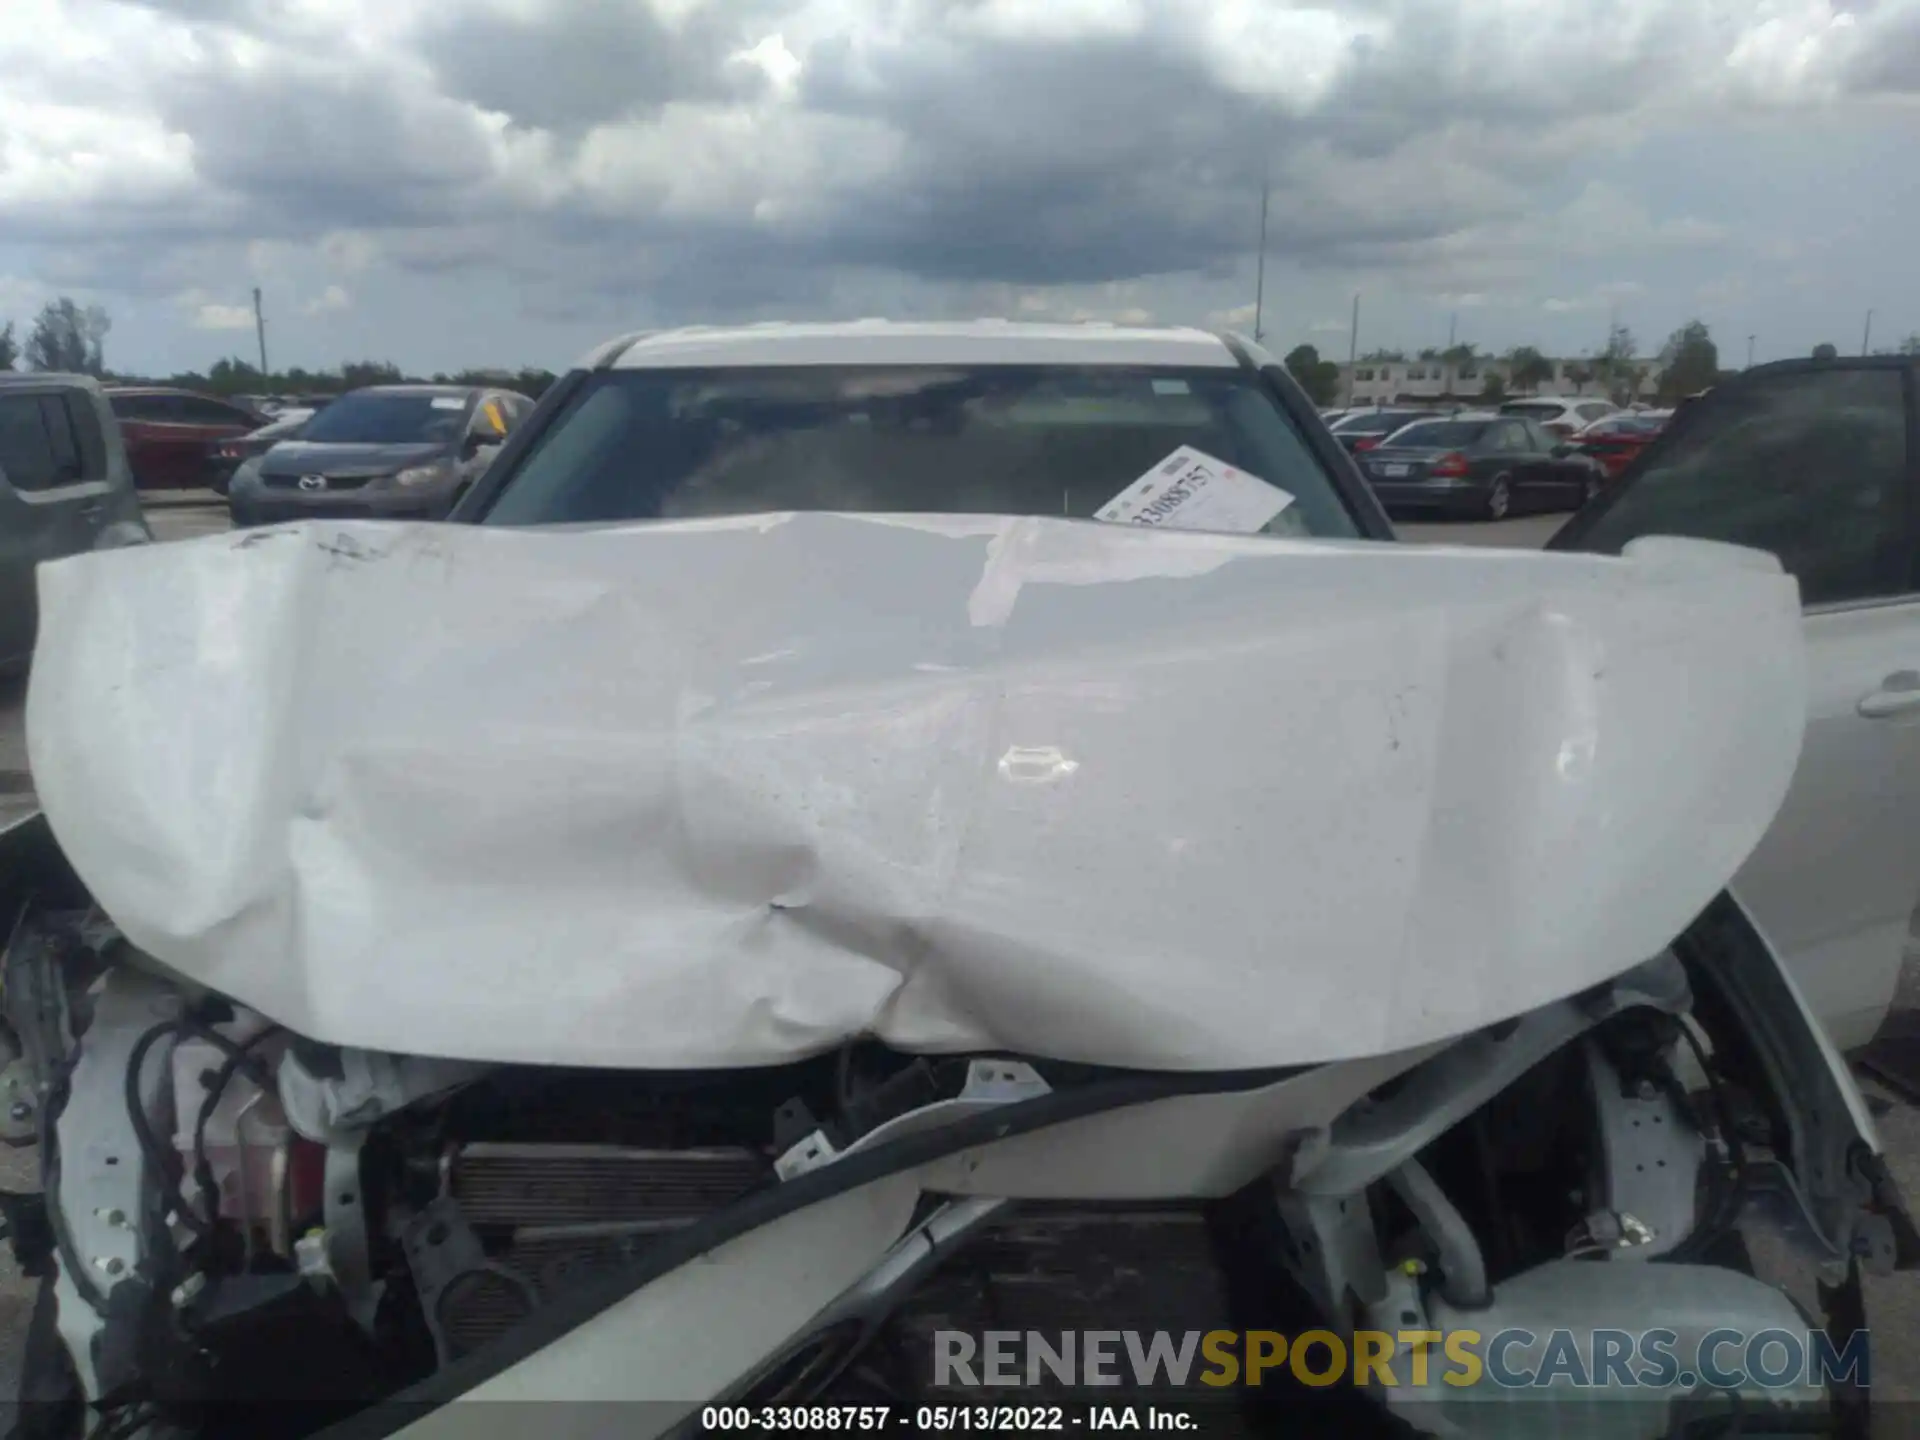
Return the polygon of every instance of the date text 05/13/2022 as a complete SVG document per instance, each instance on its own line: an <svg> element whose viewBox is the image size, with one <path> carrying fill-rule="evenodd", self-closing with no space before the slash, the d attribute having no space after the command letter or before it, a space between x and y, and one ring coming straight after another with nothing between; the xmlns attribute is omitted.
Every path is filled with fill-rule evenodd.
<svg viewBox="0 0 1920 1440"><path fill-rule="evenodd" d="M984 1432L1146 1430L1174 1433L1198 1431L1200 1423L1189 1410L1161 1405L991 1405L941 1404L909 1408L880 1405L708 1406L701 1413L701 1427L705 1433L898 1433L927 1434Z"/></svg>

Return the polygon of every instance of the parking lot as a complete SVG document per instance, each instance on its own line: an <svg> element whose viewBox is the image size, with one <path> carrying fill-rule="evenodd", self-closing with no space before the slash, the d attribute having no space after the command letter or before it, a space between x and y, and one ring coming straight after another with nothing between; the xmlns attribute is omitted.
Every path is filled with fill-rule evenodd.
<svg viewBox="0 0 1920 1440"><path fill-rule="evenodd" d="M1869 1319L1875 1333L1874 1386L1882 1400L1920 1398L1920 1276L1903 1276L1869 1283ZM1565 519L1559 515L1536 515L1500 523L1442 523L1401 525L1402 536L1417 543L1524 548L1538 548ZM1885 1107L1879 1121L1895 1173L1909 1196L1920 1195L1920 1110L1867 1079L1864 1084L1877 1105ZM26 762L21 712L23 687L13 683L0 696L0 821L17 815L31 804L25 781ZM157 537L164 541L187 539L226 530L225 508L209 494L188 494L151 500L147 509ZM11 1391L11 1373L31 1302L31 1290L0 1251L0 1394ZM25 1189L36 1183L32 1151L0 1151L0 1185ZM1889 1407L1880 1412L1875 1431L1888 1435L1904 1433L1905 1409ZM1907 991L1920 995L1920 956L1909 960ZM1791 1287L1801 1293L1805 1277Z"/></svg>

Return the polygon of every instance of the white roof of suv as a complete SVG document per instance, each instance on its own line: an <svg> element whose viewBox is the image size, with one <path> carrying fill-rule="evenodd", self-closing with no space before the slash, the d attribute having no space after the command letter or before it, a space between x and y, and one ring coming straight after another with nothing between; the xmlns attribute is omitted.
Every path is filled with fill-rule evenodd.
<svg viewBox="0 0 1920 1440"><path fill-rule="evenodd" d="M862 320L838 323L768 323L734 327L693 327L628 335L598 348L580 361L582 368L650 368L848 365L985 364L1122 365L1233 369L1242 364L1223 336L1196 329L1124 327L1101 323L1041 324L995 320L956 322L903 322Z"/></svg>

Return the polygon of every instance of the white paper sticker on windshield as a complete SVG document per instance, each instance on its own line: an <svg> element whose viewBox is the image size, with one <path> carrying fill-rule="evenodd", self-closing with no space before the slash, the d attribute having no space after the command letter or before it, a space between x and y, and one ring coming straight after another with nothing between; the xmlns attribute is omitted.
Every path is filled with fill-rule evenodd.
<svg viewBox="0 0 1920 1440"><path fill-rule="evenodd" d="M1146 475L1130 485L1094 514L1097 520L1170 528L1249 534L1259 532L1293 503L1295 497L1270 483L1184 445Z"/></svg>
<svg viewBox="0 0 1920 1440"><path fill-rule="evenodd" d="M463 410L467 403L465 397L453 396L437 396L431 398L430 404L433 409Z"/></svg>

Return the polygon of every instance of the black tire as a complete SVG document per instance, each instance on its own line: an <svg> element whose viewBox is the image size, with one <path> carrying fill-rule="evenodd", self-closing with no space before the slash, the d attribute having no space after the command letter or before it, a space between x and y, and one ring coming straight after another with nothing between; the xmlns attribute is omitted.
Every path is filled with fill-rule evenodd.
<svg viewBox="0 0 1920 1440"><path fill-rule="evenodd" d="M1503 521L1512 515L1512 490L1510 476L1504 473L1495 477L1488 490L1485 502L1485 518L1491 521Z"/></svg>

